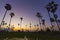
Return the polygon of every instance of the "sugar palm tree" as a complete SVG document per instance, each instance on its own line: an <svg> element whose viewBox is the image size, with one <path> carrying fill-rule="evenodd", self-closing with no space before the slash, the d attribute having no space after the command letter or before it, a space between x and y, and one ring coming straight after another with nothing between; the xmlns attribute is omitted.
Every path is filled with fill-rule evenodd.
<svg viewBox="0 0 60 40"><path fill-rule="evenodd" d="M45 19L42 19L42 24L46 27L45 23Z"/></svg>
<svg viewBox="0 0 60 40"><path fill-rule="evenodd" d="M55 15L56 9L57 11L58 4L54 3L54 1L51 1L51 8L50 8L52 13L53 13L54 18L56 23L59 29L59 26L57 20L58 17L56 13Z"/></svg>
<svg viewBox="0 0 60 40"><path fill-rule="evenodd" d="M27 24L25 26L27 31Z"/></svg>
<svg viewBox="0 0 60 40"><path fill-rule="evenodd" d="M18 26L20 25L19 23Z"/></svg>
<svg viewBox="0 0 60 40"><path fill-rule="evenodd" d="M31 24L32 26L31 22L30 24L29 28L30 26L30 32L31 30L31 26L32 28Z"/></svg>
<svg viewBox="0 0 60 40"><path fill-rule="evenodd" d="M2 26L2 22L3 22L5 17L8 10L11 10L11 5L9 4L7 4L4 6L6 10L1 23Z"/></svg>
<svg viewBox="0 0 60 40"><path fill-rule="evenodd" d="M15 16L15 14L11 12L10 14L11 18L10 17L9 27L11 25L11 21L13 16Z"/></svg>
<svg viewBox="0 0 60 40"><path fill-rule="evenodd" d="M45 20L46 19L42 19L42 23L44 31L46 29Z"/></svg>
<svg viewBox="0 0 60 40"><path fill-rule="evenodd" d="M20 17L21 22L20 23L20 27L21 29L23 18L23 17Z"/></svg>
<svg viewBox="0 0 60 40"><path fill-rule="evenodd" d="M38 25L34 25L34 26L36 30L36 26Z"/></svg>
<svg viewBox="0 0 60 40"><path fill-rule="evenodd" d="M39 27L38 23L36 26L37 26L37 32L39 30L38 26Z"/></svg>
<svg viewBox="0 0 60 40"><path fill-rule="evenodd" d="M51 11L50 7L51 5L50 1L46 6L47 12L48 10L48 14L51 24L52 28L53 26L51 21L51 17L49 12Z"/></svg>
<svg viewBox="0 0 60 40"><path fill-rule="evenodd" d="M40 13L38 11L36 15L39 19L39 24L41 28L41 23L42 17Z"/></svg>

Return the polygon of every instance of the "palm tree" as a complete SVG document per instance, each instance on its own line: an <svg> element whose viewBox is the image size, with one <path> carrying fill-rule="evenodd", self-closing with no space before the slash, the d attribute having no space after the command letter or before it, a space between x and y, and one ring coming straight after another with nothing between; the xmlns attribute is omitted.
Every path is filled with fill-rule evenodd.
<svg viewBox="0 0 60 40"><path fill-rule="evenodd" d="M25 26L26 28L26 32L27 30L27 24Z"/></svg>
<svg viewBox="0 0 60 40"><path fill-rule="evenodd" d="M36 26L38 25L34 25L34 26L36 30Z"/></svg>
<svg viewBox="0 0 60 40"><path fill-rule="evenodd" d="M45 31L46 27L45 23L45 19L42 19L42 23L44 31Z"/></svg>
<svg viewBox="0 0 60 40"><path fill-rule="evenodd" d="M3 22L5 17L8 10L11 10L11 5L9 4L7 4L4 6L6 10L1 23L2 26L2 22Z"/></svg>
<svg viewBox="0 0 60 40"><path fill-rule="evenodd" d="M14 31L14 25L12 25L11 30Z"/></svg>
<svg viewBox="0 0 60 40"><path fill-rule="evenodd" d="M42 17L40 13L38 11L36 15L39 19L39 22L41 28L41 23Z"/></svg>
<svg viewBox="0 0 60 40"><path fill-rule="evenodd" d="M31 26L32 28L31 24L32 26L31 22L30 24L29 28L30 26L30 32L31 30Z"/></svg>
<svg viewBox="0 0 60 40"><path fill-rule="evenodd" d="M53 13L54 18L56 23L59 29L59 26L57 20L58 17L56 13L55 15L56 9L57 11L58 4L54 3L54 1L51 1L51 8L50 8L52 13Z"/></svg>
<svg viewBox="0 0 60 40"><path fill-rule="evenodd" d="M39 30L38 26L39 27L38 23L36 26L37 26L37 32Z"/></svg>
<svg viewBox="0 0 60 40"><path fill-rule="evenodd" d="M10 17L9 28L11 24L12 17L16 15L15 14L11 12L10 14L11 18Z"/></svg>
<svg viewBox="0 0 60 40"><path fill-rule="evenodd" d="M45 19L42 19L42 24L46 27L45 23Z"/></svg>
<svg viewBox="0 0 60 40"><path fill-rule="evenodd" d="M20 23L20 27L21 29L23 18L23 17L20 17L21 22Z"/></svg>
<svg viewBox="0 0 60 40"><path fill-rule="evenodd" d="M18 26L20 25L19 23Z"/></svg>
<svg viewBox="0 0 60 40"><path fill-rule="evenodd" d="M51 24L52 28L53 26L51 21L51 17L49 12L51 11L50 7L51 5L50 1L46 6L47 12L48 10L48 14Z"/></svg>

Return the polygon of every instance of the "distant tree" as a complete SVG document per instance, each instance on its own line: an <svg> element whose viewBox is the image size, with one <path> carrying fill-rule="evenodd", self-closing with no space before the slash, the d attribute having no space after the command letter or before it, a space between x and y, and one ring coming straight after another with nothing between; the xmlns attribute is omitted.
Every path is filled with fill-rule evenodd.
<svg viewBox="0 0 60 40"><path fill-rule="evenodd" d="M11 18L10 17L9 28L11 24L11 20L14 15L15 17L15 14L11 12L10 14Z"/></svg>
<svg viewBox="0 0 60 40"><path fill-rule="evenodd" d="M14 25L12 25L11 30L14 31L14 27L15 29Z"/></svg>
<svg viewBox="0 0 60 40"><path fill-rule="evenodd" d="M46 28L45 21L45 19L42 19L42 24L44 27L45 28Z"/></svg>
<svg viewBox="0 0 60 40"><path fill-rule="evenodd" d="M26 29L27 31L27 25L25 25Z"/></svg>
<svg viewBox="0 0 60 40"><path fill-rule="evenodd" d="M45 25L45 19L42 19L42 24Z"/></svg>
<svg viewBox="0 0 60 40"><path fill-rule="evenodd" d="M23 18L23 17L20 17L21 22L20 23L20 27L21 29Z"/></svg>
<svg viewBox="0 0 60 40"><path fill-rule="evenodd" d="M30 32L31 30L31 26L32 28L31 24L32 26L31 22L30 24L29 28L30 26Z"/></svg>
<svg viewBox="0 0 60 40"><path fill-rule="evenodd" d="M34 26L36 30L37 25L34 25Z"/></svg>
<svg viewBox="0 0 60 40"><path fill-rule="evenodd" d="M37 23L37 28L39 26Z"/></svg>
<svg viewBox="0 0 60 40"><path fill-rule="evenodd" d="M41 24L42 16L38 11L36 15L39 19L39 24L41 28Z"/></svg>
<svg viewBox="0 0 60 40"><path fill-rule="evenodd" d="M7 4L4 6L6 10L1 23L2 26L2 22L3 22L5 17L8 10L11 10L11 5L9 4Z"/></svg>
<svg viewBox="0 0 60 40"><path fill-rule="evenodd" d="M18 26L20 25L19 23Z"/></svg>

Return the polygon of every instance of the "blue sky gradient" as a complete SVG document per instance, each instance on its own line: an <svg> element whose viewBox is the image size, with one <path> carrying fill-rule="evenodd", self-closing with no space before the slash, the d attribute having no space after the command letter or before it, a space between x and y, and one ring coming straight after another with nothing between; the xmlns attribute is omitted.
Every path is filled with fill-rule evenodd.
<svg viewBox="0 0 60 40"><path fill-rule="evenodd" d="M21 25L27 25L25 24L29 25L29 23L32 23L32 25L35 25L39 23L37 16L36 18L36 13L39 12L41 13L43 17L46 21L46 25L48 26L49 25L50 27L50 21L49 20L48 13L45 7L51 0L0 0L0 23L2 19L5 12L6 11L4 7L6 3L7 3L11 4L12 8L11 10L7 12L7 14L5 18L5 20L9 25L10 15L8 15L12 12L14 12L15 15L12 19L12 23L10 24L14 25L12 24L17 25L19 22L20 24L20 17L21 17L25 18L23 20L23 24ZM59 17L58 19L60 19L60 0L53 0L59 5L57 11L54 13L57 13Z"/></svg>

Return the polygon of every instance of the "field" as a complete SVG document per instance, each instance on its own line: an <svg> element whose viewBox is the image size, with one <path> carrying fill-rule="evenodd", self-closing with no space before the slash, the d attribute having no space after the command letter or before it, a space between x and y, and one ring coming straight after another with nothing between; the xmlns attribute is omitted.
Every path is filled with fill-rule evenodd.
<svg viewBox="0 0 60 40"><path fill-rule="evenodd" d="M26 36L28 39L33 40L38 40L36 39L41 40L60 40L60 32L0 32L0 40L4 40L6 38L10 39L13 38L24 38Z"/></svg>

